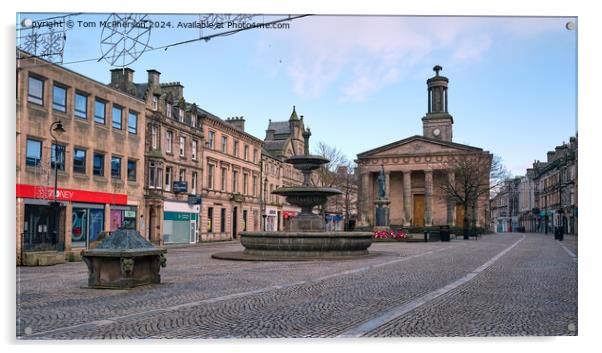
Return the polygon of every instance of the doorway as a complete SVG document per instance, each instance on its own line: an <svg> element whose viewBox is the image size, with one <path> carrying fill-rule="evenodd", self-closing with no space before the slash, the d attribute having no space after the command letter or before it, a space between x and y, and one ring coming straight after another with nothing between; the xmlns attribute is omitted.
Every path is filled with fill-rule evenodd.
<svg viewBox="0 0 602 353"><path fill-rule="evenodd" d="M416 194L414 195L413 196L413 226L418 227L423 227L424 225L424 208L425 204L424 199L424 195L422 194Z"/></svg>
<svg viewBox="0 0 602 353"><path fill-rule="evenodd" d="M456 204L456 221L455 223L457 227L462 228L464 227L464 208L462 204Z"/></svg>
<svg viewBox="0 0 602 353"><path fill-rule="evenodd" d="M232 238L235 239L237 238L237 222L238 218L237 215L238 207L233 207L232 216Z"/></svg>

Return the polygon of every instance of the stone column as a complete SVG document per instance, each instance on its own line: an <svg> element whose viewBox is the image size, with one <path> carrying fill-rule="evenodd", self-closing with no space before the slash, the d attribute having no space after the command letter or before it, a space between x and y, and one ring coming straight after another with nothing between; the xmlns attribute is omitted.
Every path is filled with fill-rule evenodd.
<svg viewBox="0 0 602 353"><path fill-rule="evenodd" d="M453 199L447 195L446 195L448 199L447 204L447 223L450 227L455 225L455 203ZM448 184L450 185L454 185L455 181L455 173L452 171L448 171L447 175L448 179Z"/></svg>
<svg viewBox="0 0 602 353"><path fill-rule="evenodd" d="M432 220L433 198L433 170L424 170L425 176L425 226L432 226Z"/></svg>
<svg viewBox="0 0 602 353"><path fill-rule="evenodd" d="M371 212L371 204L370 197L371 193L370 172L364 171L361 175L361 183L360 214L361 218L360 219L361 224L358 226L366 226L370 225L369 220Z"/></svg>
<svg viewBox="0 0 602 353"><path fill-rule="evenodd" d="M390 172L388 171L386 172L385 173L385 198L390 200Z"/></svg>
<svg viewBox="0 0 602 353"><path fill-rule="evenodd" d="M71 235L73 224L72 226L72 221L73 209L72 202L66 202L65 215L65 222L64 226L65 230L64 239L65 251L70 251L72 250L72 246Z"/></svg>
<svg viewBox="0 0 602 353"><path fill-rule="evenodd" d="M411 171L403 171L403 196L404 222L403 222L406 227L411 225L411 216L412 218L411 210Z"/></svg>
<svg viewBox="0 0 602 353"><path fill-rule="evenodd" d="M104 231L108 232L111 231L110 226L111 222L110 215L110 204L105 204L104 211L105 216L104 223Z"/></svg>

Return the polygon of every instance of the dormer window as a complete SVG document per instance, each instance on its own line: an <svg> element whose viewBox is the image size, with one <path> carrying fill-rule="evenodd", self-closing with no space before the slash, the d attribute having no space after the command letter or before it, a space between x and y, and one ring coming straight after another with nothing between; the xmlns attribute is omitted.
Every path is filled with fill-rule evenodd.
<svg viewBox="0 0 602 353"><path fill-rule="evenodd" d="M179 110L178 120L181 122L184 122L185 113L183 109L181 107Z"/></svg>
<svg viewBox="0 0 602 353"><path fill-rule="evenodd" d="M191 123L192 127L196 127L197 123L197 118L196 114L191 114Z"/></svg>
<svg viewBox="0 0 602 353"><path fill-rule="evenodd" d="M157 111L158 109L158 97L154 95L152 98L152 109L153 111Z"/></svg>
<svg viewBox="0 0 602 353"><path fill-rule="evenodd" d="M172 105L168 103L166 105L166 116L169 118L173 117L172 116Z"/></svg>

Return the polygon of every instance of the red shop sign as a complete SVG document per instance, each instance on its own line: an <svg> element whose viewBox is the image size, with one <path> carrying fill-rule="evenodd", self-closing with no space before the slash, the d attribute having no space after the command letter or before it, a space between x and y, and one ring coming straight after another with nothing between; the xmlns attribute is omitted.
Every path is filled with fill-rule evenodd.
<svg viewBox="0 0 602 353"><path fill-rule="evenodd" d="M56 198L61 201L69 201L84 202L108 204L118 204L127 205L127 194L117 194L79 190L58 188ZM40 199L54 200L54 188L22 184L16 184L16 197Z"/></svg>

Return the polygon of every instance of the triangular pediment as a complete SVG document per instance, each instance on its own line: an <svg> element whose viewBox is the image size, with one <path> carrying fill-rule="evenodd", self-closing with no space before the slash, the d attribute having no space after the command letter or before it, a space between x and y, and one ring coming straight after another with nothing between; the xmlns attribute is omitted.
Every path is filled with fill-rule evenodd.
<svg viewBox="0 0 602 353"><path fill-rule="evenodd" d="M387 157L391 156L410 155L439 154L449 154L461 152L471 152L482 151L482 149L466 145L434 139L416 135L405 139L401 140L358 154L358 158Z"/></svg>

